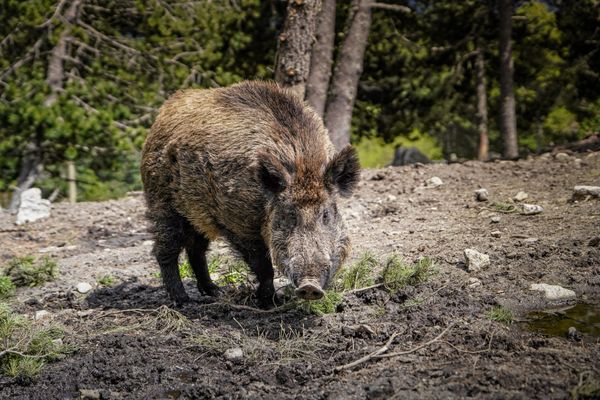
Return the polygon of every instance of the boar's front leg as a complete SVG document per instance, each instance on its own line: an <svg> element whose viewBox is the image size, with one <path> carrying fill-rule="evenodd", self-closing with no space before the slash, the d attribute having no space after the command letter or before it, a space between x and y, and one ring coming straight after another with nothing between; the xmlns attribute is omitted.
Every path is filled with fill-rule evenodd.
<svg viewBox="0 0 600 400"><path fill-rule="evenodd" d="M220 291L219 287L212 282L208 269L206 257L206 252L209 245L209 240L203 235L197 232L190 226L187 230L185 248L188 258L188 260L195 274L199 291L213 297L218 295Z"/></svg>
<svg viewBox="0 0 600 400"><path fill-rule="evenodd" d="M261 306L266 307L272 306L276 303L274 286L273 284L274 272L271 260L266 246L262 245L254 248L246 254L246 260L250 268L255 274L259 283L256 295Z"/></svg>

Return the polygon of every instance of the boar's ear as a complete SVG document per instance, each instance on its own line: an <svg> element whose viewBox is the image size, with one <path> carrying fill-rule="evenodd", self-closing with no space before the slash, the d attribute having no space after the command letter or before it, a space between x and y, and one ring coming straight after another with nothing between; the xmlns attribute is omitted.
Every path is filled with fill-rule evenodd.
<svg viewBox="0 0 600 400"><path fill-rule="evenodd" d="M264 186L268 190L274 194L277 194L285 190L289 183L290 179L289 174L281 162L272 155L265 152L258 153L258 176L259 180Z"/></svg>
<svg viewBox="0 0 600 400"><path fill-rule="evenodd" d="M359 180L360 174L360 168L357 153L355 149L352 146L348 145L333 157L333 159L328 163L325 174L325 180L327 187L337 187L338 190L341 196L346 197L351 195Z"/></svg>

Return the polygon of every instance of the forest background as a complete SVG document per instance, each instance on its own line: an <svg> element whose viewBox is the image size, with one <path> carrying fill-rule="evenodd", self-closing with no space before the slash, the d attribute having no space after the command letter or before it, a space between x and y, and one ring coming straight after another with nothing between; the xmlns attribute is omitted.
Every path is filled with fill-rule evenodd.
<svg viewBox="0 0 600 400"><path fill-rule="evenodd" d="M358 149L363 167L375 167L390 164L396 146L414 146L433 160L513 158L546 151L556 145L575 142L600 132L600 0L567 1L419 0L376 2L354 1L264 0L183 1L175 0L0 0L0 205L9 207L12 194L33 185L42 188L44 195L58 201L67 195L67 163L72 160L77 170L78 201L111 199L142 188L138 169L141 147L158 108L169 95L180 89L226 86L245 79L275 80L281 50L291 10L314 6L314 32L303 39L312 45L324 38L323 27L328 27L332 45L329 57L313 56L313 61L328 61L323 110L324 118L334 120L338 111L331 105L341 89L349 89L349 128L340 130ZM517 155L506 146L506 85L510 84L512 93ZM337 82L347 66L357 77L354 83ZM361 23L364 39L351 30ZM344 49L357 53L349 62ZM508 82L502 68L511 69ZM328 6L332 19L322 16ZM483 134L490 143L481 148ZM311 104L310 81L306 95Z"/></svg>

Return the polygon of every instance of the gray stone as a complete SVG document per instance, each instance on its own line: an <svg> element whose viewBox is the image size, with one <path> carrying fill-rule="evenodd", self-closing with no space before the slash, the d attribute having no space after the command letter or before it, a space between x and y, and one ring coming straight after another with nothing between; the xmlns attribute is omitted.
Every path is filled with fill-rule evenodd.
<svg viewBox="0 0 600 400"><path fill-rule="evenodd" d="M442 185L443 183L443 182L439 177L435 176L430 178L426 181L426 186L429 188L434 188Z"/></svg>
<svg viewBox="0 0 600 400"><path fill-rule="evenodd" d="M571 158L572 157L567 154L562 152L555 154L555 159L560 162L568 162Z"/></svg>
<svg viewBox="0 0 600 400"><path fill-rule="evenodd" d="M92 287L89 283L85 282L81 282L76 285L76 288L78 292L83 294L88 293L91 289L92 291Z"/></svg>
<svg viewBox="0 0 600 400"><path fill-rule="evenodd" d="M50 201L41 197L41 190L38 188L32 188L22 192L20 199L20 203L17 214L16 220L17 226L28 222L33 222L50 216L50 211L51 205Z"/></svg>
<svg viewBox="0 0 600 400"><path fill-rule="evenodd" d="M523 191L519 191L513 198L514 201L520 202L528 198L528 194L527 193Z"/></svg>
<svg viewBox="0 0 600 400"><path fill-rule="evenodd" d="M469 288L475 288L481 286L482 284L480 279L473 277L472 277L468 279L469 284L468 285Z"/></svg>
<svg viewBox="0 0 600 400"><path fill-rule="evenodd" d="M497 230L496 231L492 231L490 234L491 236L496 238L500 238L502 234L501 231Z"/></svg>
<svg viewBox="0 0 600 400"><path fill-rule="evenodd" d="M99 399L101 398L100 391L96 389L80 389L80 398L83 399Z"/></svg>
<svg viewBox="0 0 600 400"><path fill-rule="evenodd" d="M494 223L499 223L501 221L501 217L496 215L497 216L492 216L491 218L491 222Z"/></svg>
<svg viewBox="0 0 600 400"><path fill-rule="evenodd" d="M600 198L600 186L595 186L579 185L574 187L573 199L578 200L584 199L589 197L596 198Z"/></svg>
<svg viewBox="0 0 600 400"><path fill-rule="evenodd" d="M51 313L45 310L38 310L40 311L36 311L34 317L35 320L40 320L49 319L52 315Z"/></svg>
<svg viewBox="0 0 600 400"><path fill-rule="evenodd" d="M486 201L489 199L489 195L488 191L484 188L480 188L482 189L475 190L475 197L477 201L482 201L480 202Z"/></svg>
<svg viewBox="0 0 600 400"><path fill-rule="evenodd" d="M523 240L523 242L527 244L531 244L535 243L539 241L539 239L534 237L530 237Z"/></svg>
<svg viewBox="0 0 600 400"><path fill-rule="evenodd" d="M534 215L542 213L544 211L543 207L539 205L527 204L521 204L519 208L520 212L520 214L525 215Z"/></svg>
<svg viewBox="0 0 600 400"><path fill-rule="evenodd" d="M576 298L576 294L574 291L562 287L557 285L551 285L542 283L540 284L533 284L530 286L530 290L543 292L547 300L556 301L561 301L570 300Z"/></svg>
<svg viewBox="0 0 600 400"><path fill-rule="evenodd" d="M487 254L481 253L474 249L465 249L464 254L467 270L470 272L476 272L490 265L490 259Z"/></svg>
<svg viewBox="0 0 600 400"><path fill-rule="evenodd" d="M230 361L237 361L242 359L243 357L243 351L241 348L237 347L235 348L231 348L227 349L224 353L225 358Z"/></svg>

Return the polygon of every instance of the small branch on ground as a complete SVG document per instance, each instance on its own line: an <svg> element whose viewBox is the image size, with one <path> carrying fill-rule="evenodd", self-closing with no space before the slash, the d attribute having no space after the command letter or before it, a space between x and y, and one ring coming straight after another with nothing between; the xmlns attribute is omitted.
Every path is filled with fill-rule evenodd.
<svg viewBox="0 0 600 400"><path fill-rule="evenodd" d="M335 367L334 370L336 372L352 368L378 356L388 351L390 347L392 342L398 333L394 332L390 337L384 346L373 352L353 362L340 366Z"/></svg>

